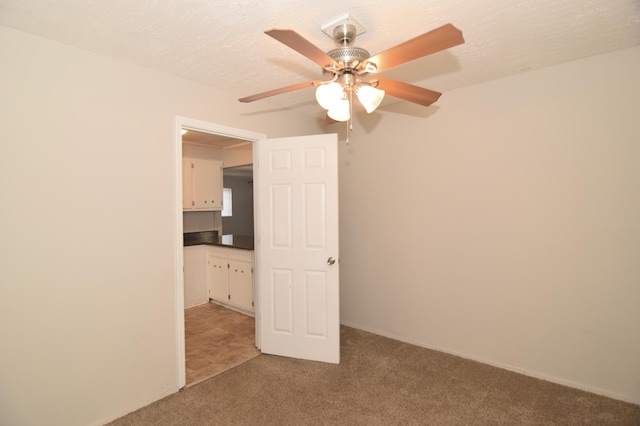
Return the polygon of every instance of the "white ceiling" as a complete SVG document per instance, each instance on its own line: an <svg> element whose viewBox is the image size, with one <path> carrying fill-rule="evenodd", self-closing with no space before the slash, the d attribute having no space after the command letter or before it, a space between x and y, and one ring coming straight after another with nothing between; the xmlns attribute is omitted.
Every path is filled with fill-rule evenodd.
<svg viewBox="0 0 640 426"><path fill-rule="evenodd" d="M264 30L275 28L291 28L325 51L334 48L333 41L320 30L323 25L348 12L366 26L366 32L358 37L356 44L374 54L449 22L462 30L466 43L386 71L384 76L443 92L464 86L640 44L640 0L409 0L391 1L369 0L260 0L134 0L106 1L84 0L0 0L0 24L113 57L177 75L229 91L240 97L296 83L322 78L321 69L313 62L264 34ZM268 107L290 107L321 118L325 112L315 103L313 88L303 90L258 101Z"/></svg>

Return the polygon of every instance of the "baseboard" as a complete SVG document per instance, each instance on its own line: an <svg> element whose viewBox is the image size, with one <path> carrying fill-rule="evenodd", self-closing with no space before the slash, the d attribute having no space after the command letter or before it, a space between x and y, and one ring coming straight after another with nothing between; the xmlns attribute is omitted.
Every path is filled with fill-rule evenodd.
<svg viewBox="0 0 640 426"><path fill-rule="evenodd" d="M440 347L433 346L384 331L349 322L341 321L342 325L368 332L424 348L448 354L489 365L516 373L550 382L618 400L635 404L640 406L640 400L635 400L625 395L599 388L590 386L538 372L507 364L486 359Z"/></svg>
<svg viewBox="0 0 640 426"><path fill-rule="evenodd" d="M211 303L219 305L226 308L237 312L255 318L255 312L252 312L248 310L244 309L222 302L213 299L209 299L209 301L204 303Z"/></svg>
<svg viewBox="0 0 640 426"><path fill-rule="evenodd" d="M177 388L170 390L166 391L158 395L145 399L141 406L139 403L135 403L128 407L123 409L123 412L120 414L112 414L106 417L95 423L92 423L92 426L99 426L107 424L112 422L136 411L140 409L156 402L162 399L172 395L179 392L182 389Z"/></svg>

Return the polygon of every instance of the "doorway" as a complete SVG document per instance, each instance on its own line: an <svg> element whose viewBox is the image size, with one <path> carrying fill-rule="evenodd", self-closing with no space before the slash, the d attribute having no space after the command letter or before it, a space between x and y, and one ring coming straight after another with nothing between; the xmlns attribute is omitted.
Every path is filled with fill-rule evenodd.
<svg viewBox="0 0 640 426"><path fill-rule="evenodd" d="M258 141L265 138L264 135L207 122L181 117L176 117L174 145L175 161L175 204L176 208L175 229L175 249L177 265L184 265L183 252L184 248L183 241L184 225L183 221L182 178L183 139L182 134L183 129L190 130L203 136L202 145L215 144L220 147L227 147L239 144L251 144L252 149ZM176 268L176 324L178 353L177 355L179 388L183 388L186 384L185 312L184 307L184 278L182 268ZM256 278L255 285L256 289L255 306L255 347L260 348L259 317L258 313L260 308L258 294L259 283ZM252 150L252 163L256 164L256 148ZM256 263L254 276L258 278L258 267ZM234 164L234 156L229 155L230 163ZM254 250L257 255L260 246L256 245Z"/></svg>

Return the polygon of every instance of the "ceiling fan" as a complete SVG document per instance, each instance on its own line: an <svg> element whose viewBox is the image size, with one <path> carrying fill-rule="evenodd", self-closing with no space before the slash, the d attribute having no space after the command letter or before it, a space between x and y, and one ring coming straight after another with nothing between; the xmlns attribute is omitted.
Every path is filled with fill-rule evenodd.
<svg viewBox="0 0 640 426"><path fill-rule="evenodd" d="M240 98L240 102L251 102L272 96L311 87L316 87L316 100L326 110L330 121L349 121L352 114L352 101L354 93L369 114L376 109L386 93L390 96L421 105L427 106L437 101L441 93L406 83L373 75L405 63L464 43L462 32L451 24L446 24L400 44L371 57L365 49L353 46L356 38L357 27L354 23L348 20L333 27L332 38L338 47L326 53L291 29L274 29L265 31L266 34L296 51L319 65L324 72L333 75L329 80L316 80L295 84Z"/></svg>

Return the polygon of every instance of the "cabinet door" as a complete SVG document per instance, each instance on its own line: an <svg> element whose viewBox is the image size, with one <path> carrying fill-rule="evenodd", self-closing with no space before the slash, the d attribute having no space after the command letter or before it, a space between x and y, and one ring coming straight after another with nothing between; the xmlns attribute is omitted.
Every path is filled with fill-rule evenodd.
<svg viewBox="0 0 640 426"><path fill-rule="evenodd" d="M223 207L223 163L219 161L214 161L210 163L212 169L210 173L210 185L208 189L208 195L210 200L210 208L221 211Z"/></svg>
<svg viewBox="0 0 640 426"><path fill-rule="evenodd" d="M218 161L202 160L193 159L193 177L194 205L195 209L218 210L222 210L222 163Z"/></svg>
<svg viewBox="0 0 640 426"><path fill-rule="evenodd" d="M182 195L183 203L183 209L192 209L194 204L193 199L193 191L192 168L192 163L190 159L182 159L182 183L183 191Z"/></svg>
<svg viewBox="0 0 640 426"><path fill-rule="evenodd" d="M228 276L229 278L228 260L226 257L214 256L209 255L208 259L209 277L208 275L209 287L209 298L228 304L229 300Z"/></svg>
<svg viewBox="0 0 640 426"><path fill-rule="evenodd" d="M207 276L207 255L206 246L194 246L184 247L184 307L186 308L205 303L209 301L208 289L206 284Z"/></svg>
<svg viewBox="0 0 640 426"><path fill-rule="evenodd" d="M230 303L246 310L253 311L253 287L252 264L251 262L229 259L229 285Z"/></svg>

